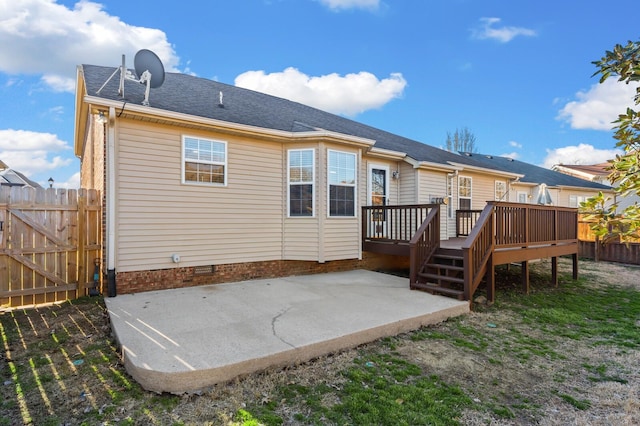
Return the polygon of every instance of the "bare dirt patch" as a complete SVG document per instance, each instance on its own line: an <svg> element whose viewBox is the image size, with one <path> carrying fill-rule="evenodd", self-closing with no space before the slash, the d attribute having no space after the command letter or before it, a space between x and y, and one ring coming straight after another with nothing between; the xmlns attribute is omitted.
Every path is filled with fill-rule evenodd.
<svg viewBox="0 0 640 426"><path fill-rule="evenodd" d="M640 424L640 349L629 342L640 341L640 311L635 319L636 329L626 327L627 336L614 336L611 345L597 336L589 337L589 324L581 325L584 318L564 317L565 313L557 307L525 306L527 296L520 296L519 267L501 272L496 305L476 306L473 313L460 318L328 356L282 370L268 371L216 386L198 395L159 395L142 390L125 372L112 338L103 302L97 298L41 308L1 313L2 350L0 354L0 425L41 424L50 425L155 424L216 425L237 424L239 409L254 412L256 407L270 407L275 420L262 420L268 424L304 424L312 417L314 406L296 396L295 390L318 390L318 405L329 408L341 404L340 393L348 379L344 373L358 360L376 354L390 354L418 367L424 376L435 376L450 385L459 387L475 404L463 411L457 422L467 425L559 425L574 424L585 425ZM640 298L640 268L581 260L580 271L584 285L592 289L624 288L639 291L628 293L630 298ZM540 291L547 298L559 296L549 284L550 261L532 263L532 299ZM569 285L570 263L562 259L560 291Z"/></svg>

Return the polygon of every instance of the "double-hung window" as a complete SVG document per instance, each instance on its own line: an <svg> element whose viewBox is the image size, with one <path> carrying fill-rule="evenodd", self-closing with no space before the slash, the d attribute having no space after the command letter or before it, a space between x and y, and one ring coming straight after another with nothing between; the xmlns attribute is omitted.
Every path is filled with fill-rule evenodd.
<svg viewBox="0 0 640 426"><path fill-rule="evenodd" d="M495 193L494 197L496 201L506 201L504 199L507 193L507 187L505 182L503 181L495 181Z"/></svg>
<svg viewBox="0 0 640 426"><path fill-rule="evenodd" d="M464 176L459 176L458 181L458 197L459 201L458 208L461 210L471 210L472 202L472 178Z"/></svg>
<svg viewBox="0 0 640 426"><path fill-rule="evenodd" d="M288 175L289 197L289 216L295 217L304 216L314 216L314 172L315 168L314 153L313 149L288 150Z"/></svg>
<svg viewBox="0 0 640 426"><path fill-rule="evenodd" d="M356 214L355 206L356 192L356 155L352 153L328 150L328 191L329 217L354 217Z"/></svg>
<svg viewBox="0 0 640 426"><path fill-rule="evenodd" d="M227 146L226 142L185 136L183 139L183 183L194 183L216 185L226 185L227 161Z"/></svg>
<svg viewBox="0 0 640 426"><path fill-rule="evenodd" d="M569 194L569 207L579 207L581 203L586 201L588 197L587 196L571 194L570 196Z"/></svg>

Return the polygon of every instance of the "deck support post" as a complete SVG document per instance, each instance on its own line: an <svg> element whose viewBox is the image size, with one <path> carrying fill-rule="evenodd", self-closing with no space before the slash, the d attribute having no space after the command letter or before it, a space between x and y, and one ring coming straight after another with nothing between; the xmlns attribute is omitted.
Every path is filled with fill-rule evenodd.
<svg viewBox="0 0 640 426"><path fill-rule="evenodd" d="M491 304L495 303L495 267L492 256L490 256L487 262L487 268L485 278L486 282L486 286L487 302Z"/></svg>
<svg viewBox="0 0 640 426"><path fill-rule="evenodd" d="M551 275L552 282L555 287L558 287L558 261L557 257L552 257L551 259L552 273L552 277Z"/></svg>
<svg viewBox="0 0 640 426"><path fill-rule="evenodd" d="M573 280L577 280L578 278L578 253L573 253L575 254L572 254L573 267L572 276Z"/></svg>
<svg viewBox="0 0 640 426"><path fill-rule="evenodd" d="M529 294L529 262L524 260L521 264L522 281L522 285L523 291L527 294Z"/></svg>

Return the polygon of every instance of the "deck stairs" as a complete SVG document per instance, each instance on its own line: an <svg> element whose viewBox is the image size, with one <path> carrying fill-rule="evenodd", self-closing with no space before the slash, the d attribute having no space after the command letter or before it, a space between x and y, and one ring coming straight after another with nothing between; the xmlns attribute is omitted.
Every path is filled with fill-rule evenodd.
<svg viewBox="0 0 640 426"><path fill-rule="evenodd" d="M428 292L432 294L438 294L456 298L460 300L464 300L464 272L463 253L461 249L445 248L438 248L431 258L422 267L418 274L418 282L412 283L412 289L420 290Z"/></svg>

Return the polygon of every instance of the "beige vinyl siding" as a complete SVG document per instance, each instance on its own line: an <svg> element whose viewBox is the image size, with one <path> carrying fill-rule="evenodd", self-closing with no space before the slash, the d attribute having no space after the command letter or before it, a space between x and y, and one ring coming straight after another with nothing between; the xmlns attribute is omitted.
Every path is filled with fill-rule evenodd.
<svg viewBox="0 0 640 426"><path fill-rule="evenodd" d="M361 244L360 240L359 223L360 212L357 218L329 218L324 225L325 232L324 237L324 260L327 261L343 259L355 259L359 257Z"/></svg>
<svg viewBox="0 0 640 426"><path fill-rule="evenodd" d="M525 193L527 197L526 203L531 203L535 192L535 188L530 185L524 185L515 183L510 186L509 202L518 202L518 193Z"/></svg>
<svg viewBox="0 0 640 426"><path fill-rule="evenodd" d="M285 222L285 233L283 249L283 259L288 260L298 260L317 261L320 255L319 250L319 220L317 215L313 218L288 218Z"/></svg>
<svg viewBox="0 0 640 426"><path fill-rule="evenodd" d="M486 205L487 201L493 201L495 197L495 180L499 179L494 176L464 171L460 171L459 176L467 176L472 178L472 201L471 208L474 210L482 210ZM458 183L456 179L455 183L456 187Z"/></svg>
<svg viewBox="0 0 640 426"><path fill-rule="evenodd" d="M280 144L263 142L258 143L206 133L181 132L176 128L156 126L152 127L130 121L120 120L118 124L116 173L117 199L117 269L122 272L138 270L200 265L258 261L278 259L282 256L283 188L282 150ZM181 184L182 134L227 142L227 186ZM171 262L172 253L180 254L181 259L179 266Z"/></svg>
<svg viewBox="0 0 640 426"><path fill-rule="evenodd" d="M433 198L442 198L446 197L446 180L447 174L443 172L420 169L418 172L419 180L419 192L417 202L421 204L430 204ZM446 215L446 206L442 205L441 207L440 224L440 235L441 239L447 239L448 229L448 223Z"/></svg>
<svg viewBox="0 0 640 426"><path fill-rule="evenodd" d="M419 171L409 164L401 161L399 170L400 172L400 176L398 180L399 188L398 190L399 200L398 204L415 204L417 201L418 187L417 183L419 179Z"/></svg>
<svg viewBox="0 0 640 426"><path fill-rule="evenodd" d="M584 190L569 188L563 188L557 192L557 198L559 206L570 207L570 196L574 195L576 196L588 198L597 195L598 191L592 190ZM612 198L614 196L608 195ZM554 197L554 202L556 199ZM575 205L571 207L576 207Z"/></svg>

